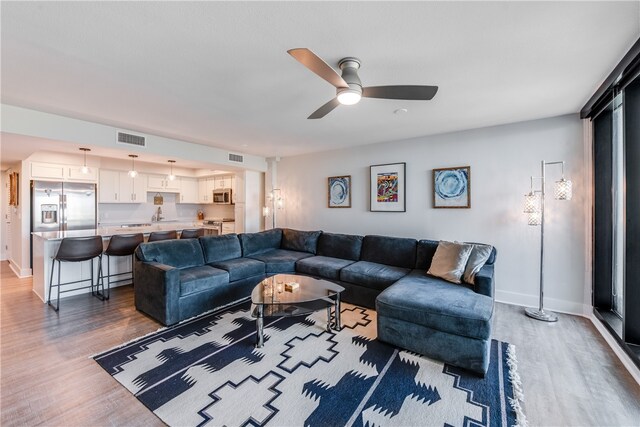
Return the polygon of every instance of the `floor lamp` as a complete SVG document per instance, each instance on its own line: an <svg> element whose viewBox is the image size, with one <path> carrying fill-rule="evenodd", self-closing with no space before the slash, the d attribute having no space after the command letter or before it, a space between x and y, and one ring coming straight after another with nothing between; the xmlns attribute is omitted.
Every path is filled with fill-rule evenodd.
<svg viewBox="0 0 640 427"><path fill-rule="evenodd" d="M531 177L531 188L529 193L525 195L525 203L524 212L528 214L528 224L532 226L540 226L540 282L539 309L529 308L525 309L525 314L530 317L539 320L549 322L554 322L558 320L557 316L554 313L545 311L543 307L544 283L544 236L545 214L545 188L546 166L555 165L562 165L562 176L560 180L555 182L554 191L554 195L557 200L571 200L572 196L572 181L564 179L564 161L546 162L543 160L541 163L541 177ZM534 178L540 181L540 189L534 191Z"/></svg>

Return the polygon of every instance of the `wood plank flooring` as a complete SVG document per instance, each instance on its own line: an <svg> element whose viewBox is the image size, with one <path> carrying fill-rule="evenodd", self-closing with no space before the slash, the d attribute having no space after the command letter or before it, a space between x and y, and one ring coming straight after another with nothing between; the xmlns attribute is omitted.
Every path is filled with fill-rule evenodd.
<svg viewBox="0 0 640 427"><path fill-rule="evenodd" d="M5 262L0 262L1 329L0 374L1 426L45 425L62 426L153 426L164 424L95 363L90 356L157 329L161 325L134 310L132 286L113 289L110 301L102 302L88 295L62 299L60 312L56 313L40 301L31 291L31 279L17 279ZM640 425L640 389L588 320L575 316L561 315L558 324L548 324L524 317L521 308L497 303L493 337L515 344L526 398L525 409L530 426L545 425Z"/></svg>

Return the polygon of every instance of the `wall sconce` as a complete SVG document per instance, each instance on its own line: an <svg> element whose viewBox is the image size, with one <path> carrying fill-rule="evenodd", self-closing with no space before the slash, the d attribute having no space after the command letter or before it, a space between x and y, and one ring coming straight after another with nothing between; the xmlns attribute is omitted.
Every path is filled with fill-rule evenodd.
<svg viewBox="0 0 640 427"><path fill-rule="evenodd" d="M540 274L539 309L529 308L525 309L526 315L535 319L548 322L554 322L558 320L557 316L553 313L544 311L543 307L544 281L544 236L545 202L545 184L546 166L559 164L562 165L562 175L561 180L555 182L554 191L555 198L558 200L571 200L572 196L572 182L564 179L564 161L550 162L545 162L544 159L541 163L541 177L531 177L531 189L529 193L525 195L524 208L524 213L528 213L528 224L534 226L540 226L541 237L540 242ZM539 190L534 190L533 183L534 178L540 180L541 185Z"/></svg>
<svg viewBox="0 0 640 427"><path fill-rule="evenodd" d="M91 149L85 148L79 148L80 151L83 151L84 155L84 160L83 165L81 168L81 173L83 174L87 174L91 171L90 170L87 166L86 161L86 156L88 151L91 151Z"/></svg>
<svg viewBox="0 0 640 427"><path fill-rule="evenodd" d="M128 173L129 177L134 178L138 175L138 173L135 169L135 158L139 157L136 155L130 155L132 154L128 155L132 160L132 168Z"/></svg>
<svg viewBox="0 0 640 427"><path fill-rule="evenodd" d="M265 217L272 216L272 228L276 228L276 210L283 209L284 205L284 200L280 189L274 188L267 196L267 200L271 206L263 206L263 216Z"/></svg>

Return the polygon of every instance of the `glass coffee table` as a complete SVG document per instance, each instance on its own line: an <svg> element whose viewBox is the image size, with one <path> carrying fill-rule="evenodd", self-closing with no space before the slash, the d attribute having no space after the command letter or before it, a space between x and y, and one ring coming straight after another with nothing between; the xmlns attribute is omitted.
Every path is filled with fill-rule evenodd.
<svg viewBox="0 0 640 427"><path fill-rule="evenodd" d="M327 331L336 330L341 330L340 300L340 292L345 291L343 287L328 281L311 277L292 274L278 274L262 281L254 288L251 295L252 307L251 311L256 320L257 339L256 344L257 349L264 345L264 337L263 330L265 317L286 317L304 315L324 309L327 309ZM292 284L298 284L295 289L287 290L288 286L296 287Z"/></svg>

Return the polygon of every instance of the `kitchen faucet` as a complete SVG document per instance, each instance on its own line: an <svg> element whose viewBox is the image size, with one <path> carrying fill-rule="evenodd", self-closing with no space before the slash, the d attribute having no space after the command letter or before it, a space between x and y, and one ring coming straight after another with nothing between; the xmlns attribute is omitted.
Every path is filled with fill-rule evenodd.
<svg viewBox="0 0 640 427"><path fill-rule="evenodd" d="M154 216L153 220L157 222L161 221L164 218L162 214L162 210L160 206L159 206L155 215Z"/></svg>

